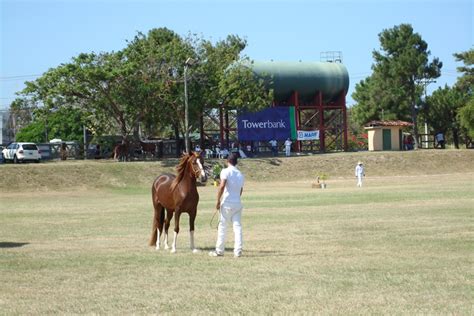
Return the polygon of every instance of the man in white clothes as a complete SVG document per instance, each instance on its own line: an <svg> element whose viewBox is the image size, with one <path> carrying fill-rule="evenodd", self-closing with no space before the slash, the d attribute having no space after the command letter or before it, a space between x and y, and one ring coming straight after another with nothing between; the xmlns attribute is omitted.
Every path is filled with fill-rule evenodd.
<svg viewBox="0 0 474 316"><path fill-rule="evenodd" d="M355 176L356 176L358 180L357 185L357 187L362 187L362 179L365 175L363 164L361 161L359 161L355 169Z"/></svg>
<svg viewBox="0 0 474 316"><path fill-rule="evenodd" d="M242 253L242 236L241 215L242 211L241 196L243 189L244 181L244 177L240 171L235 167L237 164L237 155L233 153L229 155L227 161L228 167L222 170L220 174L220 185L218 189L217 202L216 208L220 210L220 219L218 227L218 233L215 251L209 252L209 255L213 257L223 256L224 255L227 224L231 222L233 224L234 238L234 257L240 257Z"/></svg>
<svg viewBox="0 0 474 316"><path fill-rule="evenodd" d="M287 157L289 157L291 153L291 145L292 143L290 139L291 138L287 138L287 139L284 144L285 146L285 152Z"/></svg>

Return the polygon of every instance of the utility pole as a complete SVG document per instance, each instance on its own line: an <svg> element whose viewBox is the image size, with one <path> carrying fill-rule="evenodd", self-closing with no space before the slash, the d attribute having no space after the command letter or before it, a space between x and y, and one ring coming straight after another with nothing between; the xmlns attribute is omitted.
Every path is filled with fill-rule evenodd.
<svg viewBox="0 0 474 316"><path fill-rule="evenodd" d="M424 89L424 102L426 106L427 94L427 86L432 83L435 83L436 81L437 80L424 78L425 79L420 80L420 83L423 85ZM424 128L424 133L425 133L424 137L424 141L423 143L425 144L424 148L428 149L429 147L428 128L428 126L426 118L425 117Z"/></svg>
<svg viewBox="0 0 474 316"><path fill-rule="evenodd" d="M187 72L189 67L195 64L195 60L191 58L187 58L184 65L184 83L185 113L185 145L186 153L190 153L189 138L189 116L188 101L187 80Z"/></svg>
<svg viewBox="0 0 474 316"><path fill-rule="evenodd" d="M87 130L85 125L83 125L83 140L84 144L83 142L84 159L85 161L87 158Z"/></svg>

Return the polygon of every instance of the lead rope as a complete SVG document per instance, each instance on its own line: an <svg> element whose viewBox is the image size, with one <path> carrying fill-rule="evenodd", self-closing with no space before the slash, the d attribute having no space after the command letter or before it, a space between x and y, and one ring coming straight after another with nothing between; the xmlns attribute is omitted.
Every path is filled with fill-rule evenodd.
<svg viewBox="0 0 474 316"><path fill-rule="evenodd" d="M217 221L217 223L216 227L213 227L212 224L214 218L219 211L220 213L220 209L216 209L211 219L209 224L211 229L213 228L216 229L218 228L219 221Z"/></svg>

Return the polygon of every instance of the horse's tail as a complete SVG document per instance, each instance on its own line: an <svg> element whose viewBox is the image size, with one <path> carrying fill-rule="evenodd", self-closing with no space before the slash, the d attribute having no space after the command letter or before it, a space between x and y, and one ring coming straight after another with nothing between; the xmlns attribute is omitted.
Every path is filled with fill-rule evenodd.
<svg viewBox="0 0 474 316"><path fill-rule="evenodd" d="M150 246L156 246L156 243L160 241L157 240L157 231L159 224L160 223L164 223L165 214L163 206L158 203L155 199L156 190L154 185L153 184L152 191L152 198L154 210L153 222L152 227L152 232L151 237L149 243Z"/></svg>
<svg viewBox="0 0 474 316"><path fill-rule="evenodd" d="M113 150L113 158L114 160L118 160L118 145L116 145Z"/></svg>

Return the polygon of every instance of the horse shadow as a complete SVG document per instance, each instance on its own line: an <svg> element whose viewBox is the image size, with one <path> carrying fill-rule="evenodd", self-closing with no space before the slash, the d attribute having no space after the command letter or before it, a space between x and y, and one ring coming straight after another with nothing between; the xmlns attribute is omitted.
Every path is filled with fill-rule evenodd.
<svg viewBox="0 0 474 316"><path fill-rule="evenodd" d="M29 243L11 242L0 242L0 248L17 248L22 247L29 244Z"/></svg>
<svg viewBox="0 0 474 316"><path fill-rule="evenodd" d="M249 257L273 257L286 256L285 252L270 250L255 250L249 249L251 250L243 250L244 256ZM200 250L205 252L210 251L214 251L216 247L201 247ZM234 248L226 247L225 250L227 252L232 252Z"/></svg>

